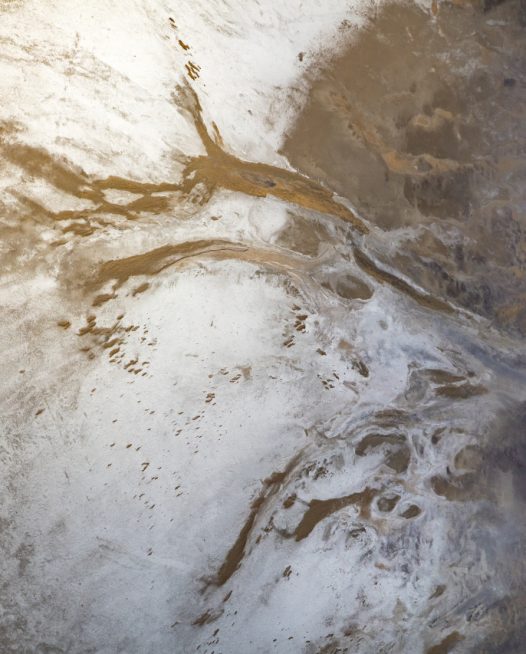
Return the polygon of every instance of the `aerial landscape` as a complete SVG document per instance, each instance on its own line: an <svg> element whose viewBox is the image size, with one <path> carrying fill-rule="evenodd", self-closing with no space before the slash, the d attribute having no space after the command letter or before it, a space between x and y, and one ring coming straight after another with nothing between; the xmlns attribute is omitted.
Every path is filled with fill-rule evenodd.
<svg viewBox="0 0 526 654"><path fill-rule="evenodd" d="M102 0L0 0L0 351L0 654L462 654L524 654L526 638L526 5L525 0L134 0L124 3Z"/></svg>

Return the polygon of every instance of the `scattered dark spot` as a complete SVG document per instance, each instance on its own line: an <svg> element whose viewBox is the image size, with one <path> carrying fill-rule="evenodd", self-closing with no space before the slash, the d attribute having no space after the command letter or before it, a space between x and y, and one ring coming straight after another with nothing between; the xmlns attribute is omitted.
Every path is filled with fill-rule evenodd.
<svg viewBox="0 0 526 654"><path fill-rule="evenodd" d="M145 282L137 286L133 291L133 296L135 296L146 291L150 286L149 282Z"/></svg>
<svg viewBox="0 0 526 654"><path fill-rule="evenodd" d="M369 377L369 370L366 364L362 361L358 359L353 359L352 364L353 368L362 376L366 378Z"/></svg>
<svg viewBox="0 0 526 654"><path fill-rule="evenodd" d="M431 594L429 599L434 599L440 597L444 592L446 588L446 586L442 584L437 586L432 594Z"/></svg>
<svg viewBox="0 0 526 654"><path fill-rule="evenodd" d="M116 295L114 294L98 294L94 299L91 306L96 307L100 306L103 304L116 297Z"/></svg>
<svg viewBox="0 0 526 654"><path fill-rule="evenodd" d="M192 624L195 626L203 626L211 623L218 619L222 615L224 611L223 609L213 611L210 609L201 614L198 618L196 618Z"/></svg>

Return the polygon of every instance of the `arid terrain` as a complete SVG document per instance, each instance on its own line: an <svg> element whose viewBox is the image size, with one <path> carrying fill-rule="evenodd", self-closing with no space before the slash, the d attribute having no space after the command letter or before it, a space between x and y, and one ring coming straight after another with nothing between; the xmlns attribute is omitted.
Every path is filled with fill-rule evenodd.
<svg viewBox="0 0 526 654"><path fill-rule="evenodd" d="M140 0L114 4L101 0L0 0L0 290L2 375L0 389L0 654L448 654L524 654L526 599L526 6L517 0L435 0L417 3L328 0Z"/></svg>

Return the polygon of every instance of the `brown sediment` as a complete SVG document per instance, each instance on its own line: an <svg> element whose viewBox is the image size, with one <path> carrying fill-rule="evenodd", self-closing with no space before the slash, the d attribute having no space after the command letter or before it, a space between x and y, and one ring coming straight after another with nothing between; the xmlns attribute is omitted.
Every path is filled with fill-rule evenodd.
<svg viewBox="0 0 526 654"><path fill-rule="evenodd" d="M354 355L354 349L350 343L343 339L341 339L338 344L338 349L342 350L350 361L352 368L358 372L362 377L369 378L369 369L365 363L365 362L360 359Z"/></svg>
<svg viewBox="0 0 526 654"><path fill-rule="evenodd" d="M97 275L84 285L86 290L96 289L111 281L114 282L114 291L123 285L129 278L137 276L151 276L159 273L169 267L196 257L206 257L224 259L233 259L252 262L285 270L308 270L316 262L285 252L281 252L274 248L258 248L230 241L210 239L184 242L174 245L168 245L140 254L124 258L107 261L100 265ZM142 292L146 290L149 284L144 282L135 291Z"/></svg>
<svg viewBox="0 0 526 654"><path fill-rule="evenodd" d="M454 631L447 636L438 644L431 647L426 650L426 654L447 654L452 651L455 646L459 643L464 640L464 636L459 633L458 631Z"/></svg>
<svg viewBox="0 0 526 654"><path fill-rule="evenodd" d="M90 345L81 347L80 351L87 353L89 358L95 357L93 350L96 349L103 352L109 350L110 363L121 363L124 355L120 354L116 359L111 358L120 353L120 349L124 342L126 332L135 331L138 327L133 325L123 326L120 321L122 317L118 318L114 323L107 327L99 327L95 316L88 316L86 320L86 324L78 330L77 335L83 339L87 337ZM131 365L138 362L134 361L123 367L126 369Z"/></svg>
<svg viewBox="0 0 526 654"><path fill-rule="evenodd" d="M295 540L299 541L305 538L309 535L319 522L336 512L348 506L353 505L358 506L360 517L366 519L370 517L370 506L373 499L378 494L378 490L367 487L362 491L345 496L326 500L319 500L315 499L310 501L309 506L302 519L294 531Z"/></svg>
<svg viewBox="0 0 526 654"><path fill-rule="evenodd" d="M17 166L32 177L44 179L57 189L77 198L90 201L109 212L126 211L124 206L108 202L104 196L103 190L124 190L131 193L149 196L154 193L170 192L180 189L177 184L164 182L160 183L144 183L115 176L102 179L91 179L80 169L75 167L65 160L54 157L43 149L17 142L12 142L5 139L0 139L0 147L4 158ZM58 216L68 217L68 212L59 212ZM70 212L71 216L82 214L82 211ZM92 209L87 209L85 213L90 213Z"/></svg>
<svg viewBox="0 0 526 654"><path fill-rule="evenodd" d="M76 197L96 202L103 199L101 193L89 186L86 187L85 176L81 170L77 170L63 162L54 158L42 149L19 143L12 143L2 139L1 148L3 157L23 170L32 177L44 178L56 188Z"/></svg>
<svg viewBox="0 0 526 654"><path fill-rule="evenodd" d="M149 282L145 282L133 289L133 296L135 296L144 292L150 287L150 283Z"/></svg>
<svg viewBox="0 0 526 654"><path fill-rule="evenodd" d="M211 125L213 130L215 143L222 147L224 146L224 143L218 127L216 123L212 120Z"/></svg>
<svg viewBox="0 0 526 654"><path fill-rule="evenodd" d="M423 177L455 172L461 169L472 169L471 165L458 162L448 158L440 158L426 152L422 152L416 155L409 152L398 151L384 141L380 134L381 130L368 121L356 106L352 106L345 98L343 94L331 92L324 97L325 102L333 109L341 112L349 118L354 136L378 155L385 165L391 172L401 175L409 175L417 177ZM413 117L411 124L425 131L433 131L445 121L453 122L453 114L436 107L430 120L426 114L419 114Z"/></svg>
<svg viewBox="0 0 526 654"><path fill-rule="evenodd" d="M405 436L397 434L384 435L382 434L369 434L362 439L355 449L357 456L364 456L368 451L385 445L386 453L385 464L396 472L401 473L407 471L411 456L410 450L406 443Z"/></svg>
<svg viewBox="0 0 526 654"><path fill-rule="evenodd" d="M401 513L401 516L406 519L412 519L416 517L421 514L421 510L418 506L413 504L409 506L406 510Z"/></svg>
<svg viewBox="0 0 526 654"><path fill-rule="evenodd" d="M369 370L366 364L362 361L358 359L353 359L352 362L353 369L355 369L361 376L366 378L369 377Z"/></svg>
<svg viewBox="0 0 526 654"><path fill-rule="evenodd" d="M411 458L410 450L405 444L404 446L400 446L393 451L388 454L385 461L385 464L397 473L401 473L406 471L409 465Z"/></svg>
<svg viewBox="0 0 526 654"><path fill-rule="evenodd" d="M475 385L467 383L459 385L440 386L436 390L437 395L451 399L468 399L472 397L488 393L488 388L481 385Z"/></svg>
<svg viewBox="0 0 526 654"><path fill-rule="evenodd" d="M179 185L174 183L166 182L157 183L141 182L117 176L108 176L110 177L95 180L94 185L101 190L117 190L126 191L133 194L137 194L146 195L154 193L172 192L179 190Z"/></svg>
<svg viewBox="0 0 526 654"><path fill-rule="evenodd" d="M440 584L435 588L434 592L430 595L429 599L435 599L443 595L444 591L446 590L446 586L444 584Z"/></svg>
<svg viewBox="0 0 526 654"><path fill-rule="evenodd" d="M293 211L287 211L287 222L276 240L276 244L308 256L317 256L321 246L331 241L330 234L323 224L319 222Z"/></svg>
<svg viewBox="0 0 526 654"><path fill-rule="evenodd" d="M192 623L193 626L203 626L212 623L218 619L224 613L224 609L213 611L209 609L195 619Z"/></svg>
<svg viewBox="0 0 526 654"><path fill-rule="evenodd" d="M438 475L431 478L431 486L433 490L437 495L441 496L450 501L466 501L474 499L480 496L482 489L477 486L477 476L473 473L464 473L466 474L448 478Z"/></svg>
<svg viewBox="0 0 526 654"><path fill-rule="evenodd" d="M480 469L484 456L482 449L478 446L474 445L468 445L461 449L456 455L454 461L456 468L460 470L467 470L474 471Z"/></svg>
<svg viewBox="0 0 526 654"><path fill-rule="evenodd" d="M430 297L442 299L494 320L499 327L526 332L526 277L523 273L526 233L524 176L526 172L524 120L526 89L524 26L517 17L526 15L517 2L474 1L466 3L433 1L431 14L419 4L388 3L371 15L369 24L352 36L347 47L316 71L307 101L284 142L283 153L296 169L319 180L341 196L351 199L359 214L386 230L418 226L392 255L379 245L374 257L424 288ZM492 21L480 8L492 13Z"/></svg>
<svg viewBox="0 0 526 654"><path fill-rule="evenodd" d="M214 122L206 129L200 109L196 110L196 126L206 147L207 155L187 160L182 184L143 184L119 178L91 182L79 171L84 186L78 188L83 193L94 192L88 199L96 205L92 211L47 213L56 220L74 220L62 231L80 236L89 236L99 226L91 218L92 213L110 212L131 218L137 212L166 212L170 203L168 198L158 194L176 192L189 197L197 186L204 187L210 197L216 188L224 188L258 197L271 196L350 221L337 213L343 209L330 193L307 178L269 166L242 161L225 152L219 131ZM447 221L446 210L438 201L439 179L446 185L445 196L455 183L468 185L475 167L468 162L457 162L452 156L415 152L425 141L426 147L439 148L435 134L449 134L456 126L454 112L431 106L428 113L418 113L410 119L407 133L409 153L391 149L389 139L380 127L368 124L359 111L349 113L359 138L376 157L386 174L410 179L404 186L404 197L427 215L436 210ZM381 492L370 488L340 497L324 500L312 499L306 508L285 488L288 467L285 472L276 473L262 483L261 493L247 506L248 516L211 584L221 586L228 582L250 552L250 547L262 537L263 532L260 528L283 488L283 508L291 509L285 518L301 520L292 535L299 541L309 536L319 523L349 506L354 516L358 510L363 521L369 519L372 501ZM202 240L194 242L163 246L144 253L103 263L87 288L92 289L113 281L116 289L135 277L155 275L168 267L195 257L230 258L260 262L300 272L308 269L304 259L272 250L219 240ZM392 273L375 262L376 255L370 257L356 247L355 252L357 263L363 271L378 281L389 284L428 308L451 312L451 306L427 293L418 290ZM356 455L363 456L381 446L387 465L397 472L406 471L410 458L410 451L405 436L393 434L369 434L356 446ZM307 221L299 217L280 234L281 243L307 257L318 257L321 243L333 238L330 229L306 232ZM436 392L446 398L471 397L479 394L480 387L465 382L467 377L444 371L431 369L426 371L425 382L441 386ZM407 400L400 403L407 408L407 413L390 409L373 415L374 429L387 431L401 429L403 421L426 421L428 406L417 406ZM349 273L337 272L321 284L345 299L368 299L374 291L371 287ZM121 341L117 331L131 328L99 327L92 315L78 333L88 340L92 336L100 341L111 357L118 354ZM470 490L470 476L454 478L435 477L431 484L434 490L448 499L464 498L466 489ZM421 509L413 503L400 514L400 496L380 496L377 505L379 510L387 513L396 509L396 513L409 521L421 514ZM113 189L138 193L140 197L121 205L104 200L104 189ZM331 461L309 473L298 488L306 488L313 479L331 475L336 466ZM472 470L477 457L467 448L455 456L455 467L461 470ZM389 522L389 540L378 540L379 547L403 546L404 541L398 539L399 519ZM436 654L448 651L463 638L456 631L427 651ZM365 363L352 354L347 357L346 371L353 367L362 377L368 377L369 371ZM300 313L291 318L297 331L303 333L316 319ZM208 609L196 618L192 625L203 626L212 622L222 614ZM412 524L403 523L402 529L418 546L420 535L418 521ZM335 640L331 634L325 637L331 642L320 644L319 651L333 652L348 645ZM150 284L139 279L128 286L134 296L147 290ZM95 296L92 306L98 306L116 296L108 292ZM132 374L139 374L138 359L132 359L122 366ZM231 381L250 376L248 369L239 368L240 372ZM441 248L440 255L446 257L458 257L448 248ZM333 344L328 327L321 343ZM372 624L364 634L364 638L376 637ZM433 631L432 642L438 642L445 633ZM429 431L425 431L421 439L427 448ZM437 448L430 454L434 457L442 456L441 448ZM337 616L326 616L335 621L334 630L339 629ZM211 403L215 396L210 392L204 402ZM287 579L292 570L289 565L283 573ZM433 193L425 190L426 182L433 186ZM417 450L419 437L415 436L412 446ZM378 569L391 570L389 566L378 563ZM433 417L423 426L430 431ZM433 269L433 273L442 278L441 269ZM315 361L330 365L330 358ZM401 563L398 557L393 563L392 570ZM367 203L363 202L363 215L367 215ZM416 559L407 559L410 568L415 563ZM352 323L346 333L354 335ZM45 166L40 168L38 174L44 176ZM309 346L311 354L319 343ZM144 462L142 466L143 473L150 463ZM394 613L392 620L399 620L399 613ZM366 607L366 587L362 601ZM325 350L317 349L321 356L326 355ZM446 606L448 622L452 615ZM435 497L433 501L440 506L441 502ZM435 3L433 14L439 13ZM353 532L365 531L363 526ZM366 252L372 252L370 242ZM404 143L396 146L403 150ZM64 178L58 181L64 186ZM439 250L434 242L432 248Z"/></svg>
<svg viewBox="0 0 526 654"><path fill-rule="evenodd" d="M269 499L275 495L281 486L289 476L300 460L301 452L293 458L282 472L275 472L268 478L263 481L263 487L261 491L251 504L249 514L235 542L228 552L223 563L214 578L213 583L218 586L224 585L236 571L239 567L245 555L245 551L247 543L255 522L260 512Z"/></svg>
<svg viewBox="0 0 526 654"><path fill-rule="evenodd" d="M342 298L348 300L366 300L373 296L373 289L357 277L348 273L332 276L322 282L322 287L333 292Z"/></svg>
<svg viewBox="0 0 526 654"><path fill-rule="evenodd" d="M392 496L388 496L380 497L377 502L377 506L379 511L386 513L391 512L396 506L400 499L400 495L394 495Z"/></svg>
<svg viewBox="0 0 526 654"><path fill-rule="evenodd" d="M97 277L89 285L96 288L111 280L116 282L115 288L121 287L130 277L141 275L154 275L182 260L188 258L216 252L242 252L247 250L246 246L226 241L214 240L200 240L187 242L175 245L168 245L137 255L105 262L100 266Z"/></svg>
<svg viewBox="0 0 526 654"><path fill-rule="evenodd" d="M378 266L360 250L355 246L353 250L356 262L362 270L380 282L388 284L415 300L420 305L430 309L452 314L453 308L447 302L426 293L418 290L405 281L394 274Z"/></svg>
<svg viewBox="0 0 526 654"><path fill-rule="evenodd" d="M195 80L199 78L199 75L200 67L194 63L190 61L185 64L185 67L187 71L187 73L192 80Z"/></svg>
<svg viewBox="0 0 526 654"><path fill-rule="evenodd" d="M91 306L96 307L100 306L103 304L116 297L116 295L114 294L98 294L94 299Z"/></svg>
<svg viewBox="0 0 526 654"><path fill-rule="evenodd" d="M52 211L37 201L27 196L21 191L10 190L11 194L18 200L21 212L27 212L35 221L57 223L70 221L61 228L64 234L72 233L83 238L112 223L103 216L111 215L124 217L130 220L136 220L143 212L156 214L167 211L170 205L170 198L155 194L173 192L179 190L179 185L171 183L143 183L118 177L110 177L98 180L90 178L84 171L59 158L54 157L44 150L15 141L9 136L0 138L0 150L4 159L20 168L27 177L41 179L68 196L83 200L91 204L84 209ZM110 189L127 191L141 196L122 204L108 202L103 191Z"/></svg>
<svg viewBox="0 0 526 654"><path fill-rule="evenodd" d="M77 235L82 237L89 236L95 232L95 226L87 221L82 222L74 222L64 227L61 231L65 234L71 232Z"/></svg>
<svg viewBox="0 0 526 654"><path fill-rule="evenodd" d="M292 572L292 568L289 564L284 570L282 573L282 577L287 578L287 580L290 576Z"/></svg>
<svg viewBox="0 0 526 654"><path fill-rule="evenodd" d="M438 384L451 384L466 380L465 379L465 376L458 375L444 370L438 369L427 369L426 372L433 383Z"/></svg>
<svg viewBox="0 0 526 654"><path fill-rule="evenodd" d="M66 194L91 202L93 206L82 210L67 210L54 212L28 197L18 196L22 205L41 220L68 221L62 232L85 237L110 224L111 220L96 215L121 216L134 221L142 213L162 213L168 210L171 200L166 194L176 192L188 199L196 187L206 190L204 201L219 187L259 197L270 195L306 208L334 216L351 223L359 232L367 232L365 225L347 208L335 200L331 192L301 175L272 166L239 160L222 149L222 140L216 125L212 123L214 140L210 135L204 123L198 97L188 85L182 91L207 154L187 161L181 185L168 182L146 183L114 176L97 180L91 179L82 171L40 149L3 139L1 146L6 158L23 169L26 174L44 179ZM227 244L216 248L211 242L203 246L207 252L199 251L199 245L166 246L145 254L103 264L95 281L87 286L98 286L112 277L116 282L115 290L132 274L153 274L186 257L207 254L211 256L241 256L244 246ZM345 277L336 281L335 291L342 297L367 299L373 292L360 280ZM108 202L105 192L109 190L121 190L141 196L123 203ZM273 264L294 268L298 261L287 260L274 253L270 258ZM93 301L95 307L113 298L113 293L106 292L97 295ZM267 253L247 249L247 258L264 261ZM324 229L318 226L322 241ZM187 246L191 251L185 253Z"/></svg>
<svg viewBox="0 0 526 654"><path fill-rule="evenodd" d="M185 100L206 151L207 155L194 158L188 163L184 174L183 191L187 193L198 184L203 184L210 192L219 187L258 197L264 197L271 195L287 202L315 211L337 217L349 223L359 232L364 234L368 232L366 225L349 209L335 200L332 192L304 176L297 173L269 165L241 160L226 152L210 136L203 120L201 107L196 92L187 84L185 87L179 87L180 99Z"/></svg>
<svg viewBox="0 0 526 654"><path fill-rule="evenodd" d="M376 412L375 417L375 422L380 425L386 428L394 426L398 426L409 422L409 416L405 410L391 407Z"/></svg>
<svg viewBox="0 0 526 654"><path fill-rule="evenodd" d="M147 194L126 204L124 208L124 214L127 215L130 213L148 213L157 214L165 212L169 209L171 201L169 197L158 195ZM109 209L105 209L111 213L119 213L119 210L115 208L121 205L111 204Z"/></svg>

